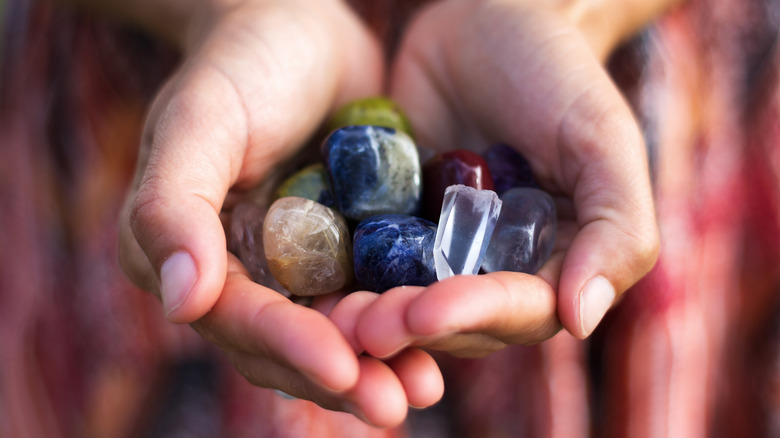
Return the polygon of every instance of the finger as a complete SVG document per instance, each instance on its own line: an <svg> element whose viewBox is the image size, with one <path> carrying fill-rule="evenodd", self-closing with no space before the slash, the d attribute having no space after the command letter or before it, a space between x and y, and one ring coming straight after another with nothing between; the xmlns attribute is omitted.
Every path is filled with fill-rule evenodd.
<svg viewBox="0 0 780 438"><path fill-rule="evenodd" d="M345 406L345 410L352 413L369 424L379 427L392 427L401 424L404 420L408 411L408 403L403 386L391 368L386 364L376 358L361 356L359 360L360 366L360 377L356 386L345 395L349 401Z"/></svg>
<svg viewBox="0 0 780 438"><path fill-rule="evenodd" d="M314 382L332 391L341 392L353 387L357 381L359 371L356 355L335 325L318 311L293 303L276 292L252 282L246 275L239 261L231 256L231 271L227 278L224 289L212 311L193 324L194 328L207 339L230 351L236 351L272 360L299 372Z"/></svg>
<svg viewBox="0 0 780 438"><path fill-rule="evenodd" d="M508 344L532 344L548 339L560 329L556 311L557 302L555 292L547 282L537 276L508 272L496 272L477 276L455 276L431 285L408 305L406 316L406 326L415 336L434 337L455 333L477 333L487 335Z"/></svg>
<svg viewBox="0 0 780 438"><path fill-rule="evenodd" d="M416 408L427 408L440 400L444 392L444 383L442 375L434 359L426 352L417 348L411 348L386 361L388 365L398 377L404 389L409 405Z"/></svg>
<svg viewBox="0 0 780 438"><path fill-rule="evenodd" d="M236 370L250 383L259 387L279 390L286 394L299 399L311 401L326 409L333 410L344 410L343 394L330 391L308 378L299 371L288 367L272 359L267 358L243 352L236 351L228 353L228 358Z"/></svg>
<svg viewBox="0 0 780 438"><path fill-rule="evenodd" d="M583 338L591 334L606 312L620 295L649 271L657 259L659 240L645 147L639 128L630 110L614 86L606 77L593 74L592 85L569 106L561 120L558 142L561 155L571 168L560 179L561 183L572 195L579 230L574 237L563 261L559 287L559 316L566 329L576 337Z"/></svg>
<svg viewBox="0 0 780 438"><path fill-rule="evenodd" d="M406 314L410 303L419 295L424 292L425 288L413 286L406 286L389 289L366 304L360 314L354 329L358 343L367 353L380 358L388 358L414 342L422 343L419 335L412 333L406 324Z"/></svg>
<svg viewBox="0 0 780 438"><path fill-rule="evenodd" d="M224 232L218 215L225 195L235 178L237 157L247 145L239 133L248 131L245 117L223 117L233 105L241 105L226 79L214 71L197 73L183 84L165 105L158 121L150 121L155 127L148 160L130 206L129 221L135 239L160 279L158 285L167 318L175 322L191 322L206 313L217 299L226 275L226 245ZM226 97L216 103L212 91Z"/></svg>
<svg viewBox="0 0 780 438"><path fill-rule="evenodd" d="M360 354L365 350L360 343L357 333L357 327L358 321L365 309L379 297L380 295L372 292L358 291L347 295L340 301L337 304L328 315L331 320L334 324L341 332L352 347L356 354Z"/></svg>

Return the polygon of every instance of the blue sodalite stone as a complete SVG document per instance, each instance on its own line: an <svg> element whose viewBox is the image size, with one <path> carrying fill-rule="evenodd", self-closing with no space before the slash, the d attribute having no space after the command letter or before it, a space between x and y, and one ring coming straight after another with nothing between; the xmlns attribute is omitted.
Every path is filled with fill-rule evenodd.
<svg viewBox="0 0 780 438"><path fill-rule="evenodd" d="M348 218L359 221L372 216L383 214L417 214L420 208L421 194L421 169L418 153L415 144L407 134L391 128L368 126L349 126L333 131L323 143L323 155L336 207Z"/></svg>
<svg viewBox="0 0 780 438"><path fill-rule="evenodd" d="M554 244L556 229L556 213L554 201L551 196L542 190L531 188L514 188L501 195L502 208L482 265L485 272L510 271L535 274L550 256Z"/></svg>
<svg viewBox="0 0 780 438"><path fill-rule="evenodd" d="M482 155L492 176L496 192L499 196L509 189L517 187L529 187L538 188L539 186L534 176L529 163L524 157L513 148L505 144L498 143L493 145L486 151Z"/></svg>
<svg viewBox="0 0 780 438"><path fill-rule="evenodd" d="M427 286L437 280L433 257L433 246L437 228L435 224L425 219L407 215L380 215L362 221L358 226L353 237L353 248L355 277L362 286L370 290L380 293L394 287L406 285Z"/></svg>

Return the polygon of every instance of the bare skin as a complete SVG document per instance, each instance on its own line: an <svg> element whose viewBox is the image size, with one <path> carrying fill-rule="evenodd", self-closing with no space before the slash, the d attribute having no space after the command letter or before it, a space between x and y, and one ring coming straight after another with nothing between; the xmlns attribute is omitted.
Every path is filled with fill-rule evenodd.
<svg viewBox="0 0 780 438"><path fill-rule="evenodd" d="M563 327L577 338L587 337L619 296L653 266L658 252L658 239L644 143L632 113L602 66L602 60L620 37L583 33L596 27L573 20L568 3L543 7L534 2L512 1L438 2L418 16L410 28L393 71L391 94L408 112L421 143L437 149L458 148L480 149L498 141L513 145L528 158L543 187L557 197L559 216L557 247L551 259L537 275L503 272L476 277L455 277L424 288L399 288L383 293L353 315L360 345L376 357L388 357L413 344L465 356L481 356L509 345L536 343L549 338ZM593 16L580 12L573 18Z"/></svg>
<svg viewBox="0 0 780 438"><path fill-rule="evenodd" d="M170 78L150 109L135 180L122 217L120 242L123 268L138 285L160 297L168 320L190 324L207 339L221 346L237 368L252 384L281 390L331 409L347 411L376 426L395 426L404 420L408 406L425 407L437 402L443 393L442 377L433 359L418 346L465 356L481 356L509 345L541 342L564 328L579 338L588 337L610 306L651 268L657 256L658 239L644 147L636 121L601 64L615 45L672 3L668 0L539 1L519 0L447 0L434 3L412 22L387 79L378 44L344 3L338 0L146 1L132 3L83 1L135 22L182 47L183 66ZM484 147L497 140L511 144L527 156L545 188L558 198L560 215L556 253L536 276L510 273L455 277L428 287L395 288L380 295L368 292L322 298L313 309L297 305L250 281L241 263L227 251L220 214L232 194L261 183L278 163L293 155L333 109L354 98L384 93L383 83L390 83L390 93L408 112L421 142L438 149Z"/></svg>

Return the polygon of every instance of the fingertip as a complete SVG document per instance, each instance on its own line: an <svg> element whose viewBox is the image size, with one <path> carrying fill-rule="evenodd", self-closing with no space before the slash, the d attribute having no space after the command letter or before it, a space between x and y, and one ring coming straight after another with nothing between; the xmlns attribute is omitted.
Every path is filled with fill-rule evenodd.
<svg viewBox="0 0 780 438"><path fill-rule="evenodd" d="M364 310L368 306L379 297L377 293L357 291L347 295L336 304L328 315L331 320L339 329L350 344L355 352L359 354L363 352L363 348L358 338L356 328L361 314Z"/></svg>
<svg viewBox="0 0 780 438"><path fill-rule="evenodd" d="M160 272L160 277L161 281L160 290L161 297L165 314L168 319L174 321L182 319L182 315L177 312L189 297L199 275L195 262L191 255L185 251L178 251L163 262Z"/></svg>
<svg viewBox="0 0 780 438"><path fill-rule="evenodd" d="M407 350L390 360L388 364L398 376L404 388L409 406L416 408L426 408L438 402L444 395L444 380L436 362L429 354L420 349L413 348Z"/></svg>
<svg viewBox="0 0 780 438"><path fill-rule="evenodd" d="M219 297L223 288L226 273L221 270L222 266L212 266L210 271L206 269L201 269L192 254L184 249L175 252L162 263L160 270L160 294L166 319L174 323L192 323L205 315L212 309Z"/></svg>
<svg viewBox="0 0 780 438"><path fill-rule="evenodd" d="M340 393L354 388L358 381L360 372L357 356L348 341L334 325L325 316L314 310L303 308L290 308L291 312L276 312L264 326L268 330L274 327L278 334L273 342L276 349L283 352L287 361L304 372L304 374L314 382L333 392ZM289 306L288 302L279 305Z"/></svg>
<svg viewBox="0 0 780 438"><path fill-rule="evenodd" d="M363 349L374 357L385 358L392 356L412 342L414 337L406 325L406 315L409 304L425 288L413 286L403 286L388 290L377 297L365 310L357 321L356 330L356 336Z"/></svg>
<svg viewBox="0 0 780 438"><path fill-rule="evenodd" d="M569 323L567 329L572 335L580 339L584 339L591 335L611 307L616 297L616 293L615 289L609 281L602 276L597 275L587 281L577 295L576 302L572 308L577 312L571 312L574 317L574 321L569 318Z"/></svg>
<svg viewBox="0 0 780 438"><path fill-rule="evenodd" d="M377 359L363 356L359 358L360 368L360 379L355 390L350 396L351 401L345 405L345 410L352 413L365 422L373 426L381 428L387 428L400 425L405 419L408 412L408 403L403 386L389 366Z"/></svg>

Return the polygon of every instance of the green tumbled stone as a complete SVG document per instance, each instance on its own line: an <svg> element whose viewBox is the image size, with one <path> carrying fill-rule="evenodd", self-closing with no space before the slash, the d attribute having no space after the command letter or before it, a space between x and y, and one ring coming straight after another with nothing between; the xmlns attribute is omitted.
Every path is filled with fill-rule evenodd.
<svg viewBox="0 0 780 438"><path fill-rule="evenodd" d="M408 119L398 104L392 100L384 97L370 97L368 98L360 99L347 104L338 110L331 118L328 124L329 131L348 126L361 125L366 125L386 127L395 129L401 131L414 138L411 126Z"/></svg>
<svg viewBox="0 0 780 438"><path fill-rule="evenodd" d="M274 199L293 196L303 198L322 203L326 205L331 204L327 180L327 174L322 163L316 163L303 168L286 179L277 189L274 196Z"/></svg>
<svg viewBox="0 0 780 438"><path fill-rule="evenodd" d="M344 217L336 211L314 201L297 197L283 197L274 202L269 209L263 225L263 239L265 254L270 271L279 283L293 294L300 296L314 296L340 290L350 284L353 278L351 238Z"/></svg>

